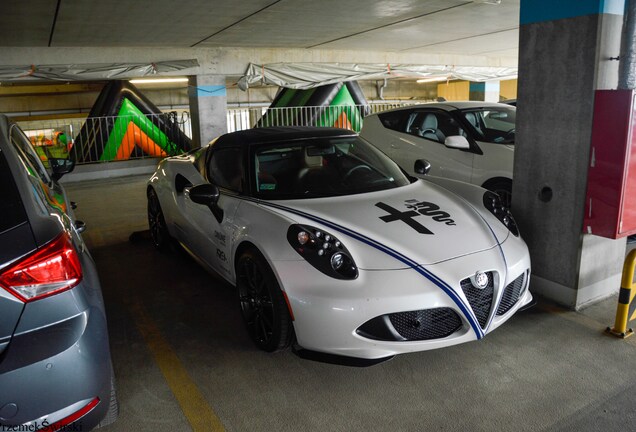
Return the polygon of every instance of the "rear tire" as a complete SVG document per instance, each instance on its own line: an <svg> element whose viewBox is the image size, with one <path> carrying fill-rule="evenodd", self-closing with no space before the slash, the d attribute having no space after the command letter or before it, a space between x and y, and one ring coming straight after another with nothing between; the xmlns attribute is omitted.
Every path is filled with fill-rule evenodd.
<svg viewBox="0 0 636 432"><path fill-rule="evenodd" d="M171 237L168 230L158 197L154 189L149 189L148 194L148 202L147 211L149 227L152 242L156 249L163 251L167 251L170 247L171 241Z"/></svg>
<svg viewBox="0 0 636 432"><path fill-rule="evenodd" d="M104 418L100 422L97 427L103 427L109 425L113 423L117 420L119 413L119 408L118 401L116 393L116 389L114 373L113 369L111 364L111 377L110 396L108 410Z"/></svg>
<svg viewBox="0 0 636 432"><path fill-rule="evenodd" d="M237 261L237 288L241 310L250 337L259 348L267 352L273 352L283 350L289 346L293 338L293 325L283 293L272 270L261 253L253 248L244 252Z"/></svg>

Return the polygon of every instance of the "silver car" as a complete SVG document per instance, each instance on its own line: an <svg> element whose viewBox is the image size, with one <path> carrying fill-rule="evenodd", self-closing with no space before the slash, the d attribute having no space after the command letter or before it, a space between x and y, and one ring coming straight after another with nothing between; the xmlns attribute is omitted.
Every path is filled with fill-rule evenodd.
<svg viewBox="0 0 636 432"><path fill-rule="evenodd" d="M79 234L83 229L83 223L73 220L71 205L57 179L74 168L73 161L50 158L51 175L45 168L26 135L4 116L0 115L0 242L0 430L88 430L115 420L118 412L103 299L94 262Z"/></svg>

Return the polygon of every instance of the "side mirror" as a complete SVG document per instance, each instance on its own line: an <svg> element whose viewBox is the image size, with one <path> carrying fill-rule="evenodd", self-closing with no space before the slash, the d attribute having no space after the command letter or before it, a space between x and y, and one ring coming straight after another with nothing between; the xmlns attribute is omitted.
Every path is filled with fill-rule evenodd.
<svg viewBox="0 0 636 432"><path fill-rule="evenodd" d="M224 216L224 210L217 205L220 194L218 187L214 184L202 184L189 188L187 187L183 189L189 196L192 202L207 206L211 211L218 222L221 223Z"/></svg>
<svg viewBox="0 0 636 432"><path fill-rule="evenodd" d="M72 172L75 166L75 162L69 159L49 158L48 161L50 167L52 171L51 177L56 181L58 180L65 174Z"/></svg>
<svg viewBox="0 0 636 432"><path fill-rule="evenodd" d="M414 170L416 174L424 175L428 174L431 168L431 163L424 159L419 159L415 161L414 166Z"/></svg>
<svg viewBox="0 0 636 432"><path fill-rule="evenodd" d="M75 220L74 224L76 229L77 233L81 234L82 233L86 230L86 223L80 220Z"/></svg>
<svg viewBox="0 0 636 432"><path fill-rule="evenodd" d="M464 136L458 135L446 137L444 144L446 147L465 150L470 148L470 145L468 141Z"/></svg>
<svg viewBox="0 0 636 432"><path fill-rule="evenodd" d="M220 193L218 187L212 184L202 184L190 188L189 193L190 198L193 202L207 206L211 206L215 205L218 201Z"/></svg>

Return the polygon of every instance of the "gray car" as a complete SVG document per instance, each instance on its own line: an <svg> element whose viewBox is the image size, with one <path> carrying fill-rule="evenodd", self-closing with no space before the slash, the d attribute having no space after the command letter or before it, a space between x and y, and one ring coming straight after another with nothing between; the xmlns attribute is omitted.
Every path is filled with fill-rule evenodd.
<svg viewBox="0 0 636 432"><path fill-rule="evenodd" d="M49 159L51 174L47 171L25 134L4 116L0 115L0 424L0 430L86 430L115 421L118 412L103 299L95 264L79 234L83 229L83 223L74 220L70 203L57 181L61 175L72 170L74 165L70 160Z"/></svg>

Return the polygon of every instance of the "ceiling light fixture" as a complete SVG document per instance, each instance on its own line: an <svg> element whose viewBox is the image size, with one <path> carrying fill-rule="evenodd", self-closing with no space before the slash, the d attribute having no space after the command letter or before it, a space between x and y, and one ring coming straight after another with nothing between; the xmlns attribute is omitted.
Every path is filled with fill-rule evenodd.
<svg viewBox="0 0 636 432"><path fill-rule="evenodd" d="M188 78L184 77L178 77L176 78L149 78L135 79L129 80L130 83L135 84L152 84L169 83L188 82Z"/></svg>
<svg viewBox="0 0 636 432"><path fill-rule="evenodd" d="M415 82L419 83L426 83L444 81L446 81L451 78L450 77L444 76L435 76L437 77L432 77L419 79Z"/></svg>

